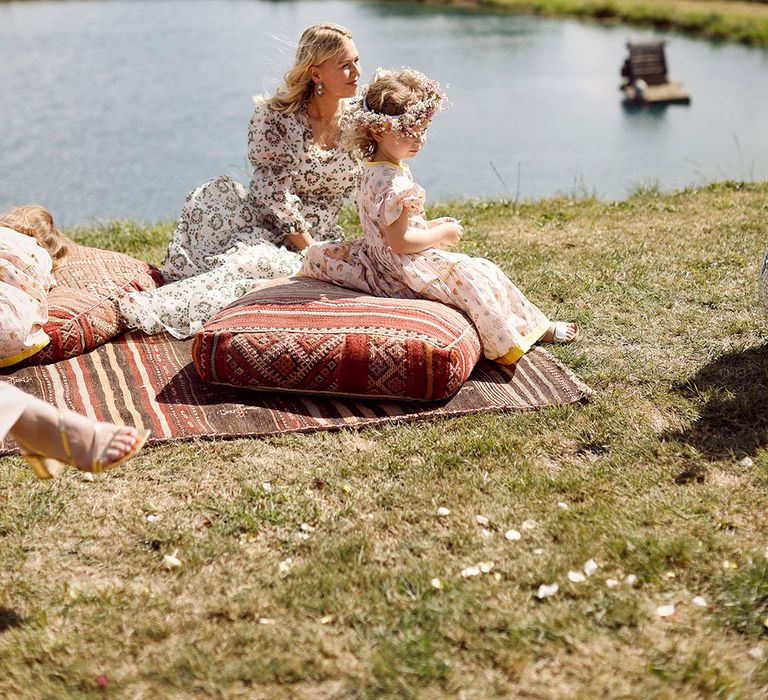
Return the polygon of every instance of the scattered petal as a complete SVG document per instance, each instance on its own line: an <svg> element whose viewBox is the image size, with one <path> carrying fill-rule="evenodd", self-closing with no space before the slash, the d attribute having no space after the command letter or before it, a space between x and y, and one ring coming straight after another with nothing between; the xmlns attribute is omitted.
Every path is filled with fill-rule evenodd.
<svg viewBox="0 0 768 700"><path fill-rule="evenodd" d="M537 555L541 555L543 554L545 550L542 548L537 548L533 550L533 553Z"/></svg>
<svg viewBox="0 0 768 700"><path fill-rule="evenodd" d="M510 541L516 541L521 539L521 533L514 529L509 529L505 534L505 538ZM768 556L768 549L766 553Z"/></svg>
<svg viewBox="0 0 768 700"><path fill-rule="evenodd" d="M676 573L673 571L668 571L663 574L664 577L668 579L672 579L676 578Z"/></svg>
<svg viewBox="0 0 768 700"><path fill-rule="evenodd" d="M530 519L526 519L522 524L522 528L525 530L531 530L536 528L538 524L536 520Z"/></svg>
<svg viewBox="0 0 768 700"><path fill-rule="evenodd" d="M477 524L481 525L482 526L486 526L490 523L488 517L481 515L477 515L475 519L476 519Z"/></svg>
<svg viewBox="0 0 768 700"><path fill-rule="evenodd" d="M499 572L494 572L493 577L495 581L501 581L502 577L501 573Z"/></svg>
<svg viewBox="0 0 768 700"><path fill-rule="evenodd" d="M486 528L483 528L480 533L482 537L487 538L488 538L492 537L493 533L492 531Z"/></svg>
<svg viewBox="0 0 768 700"><path fill-rule="evenodd" d="M492 570L494 566L494 562L479 562L478 567L482 573L488 573Z"/></svg>
<svg viewBox="0 0 768 700"><path fill-rule="evenodd" d="M275 620L270 618L259 618L259 624L264 625L271 625L275 624Z"/></svg>
<svg viewBox="0 0 768 700"><path fill-rule="evenodd" d="M554 583L549 585L544 584L540 585L536 594L539 599L543 599L555 595L559 589L558 583Z"/></svg>
<svg viewBox="0 0 768 700"><path fill-rule="evenodd" d="M278 568L280 573L287 573L293 566L293 559L289 557L282 561L281 561Z"/></svg>
<svg viewBox="0 0 768 700"><path fill-rule="evenodd" d="M757 660L762 660L765 654L764 651L764 647L761 645L757 645L748 651L749 656Z"/></svg>
<svg viewBox="0 0 768 700"><path fill-rule="evenodd" d="M557 504L560 509L567 510L569 509L569 505L565 502L562 501Z"/></svg>
<svg viewBox="0 0 768 700"><path fill-rule="evenodd" d="M724 569L737 569L738 565L734 562L729 560L725 560L722 565Z"/></svg>
<svg viewBox="0 0 768 700"><path fill-rule="evenodd" d="M310 534L305 532L299 532L298 534L297 532L297 537L302 540L306 540L310 539Z"/></svg>
<svg viewBox="0 0 768 700"><path fill-rule="evenodd" d="M443 586L442 582L439 578L435 577L435 578L431 579L430 583L433 588L437 590L441 590Z"/></svg>
<svg viewBox="0 0 768 700"><path fill-rule="evenodd" d="M748 456L747 456L738 462L739 466L746 468L752 467L754 463L752 459Z"/></svg>
<svg viewBox="0 0 768 700"><path fill-rule="evenodd" d="M609 588L613 588L619 585L619 581L618 580L613 578L610 578L605 581L607 587Z"/></svg>
<svg viewBox="0 0 768 700"><path fill-rule="evenodd" d="M701 596L695 596L692 600L693 605L700 607L705 608L707 607L707 603L705 598Z"/></svg>
<svg viewBox="0 0 768 700"><path fill-rule="evenodd" d="M103 674L99 674L96 679L97 685L102 688L103 688L107 687L108 683L107 675Z"/></svg>
<svg viewBox="0 0 768 700"><path fill-rule="evenodd" d="M343 492L348 495L349 494L351 493L351 488L349 485L345 484L341 486Z"/></svg>
<svg viewBox="0 0 768 700"><path fill-rule="evenodd" d="M635 574L630 574L625 577L624 582L627 586L634 587L638 582L638 578Z"/></svg>
<svg viewBox="0 0 768 700"><path fill-rule="evenodd" d="M326 625L331 623L335 620L333 615L325 615L319 619L319 623L323 625Z"/></svg>
<svg viewBox="0 0 768 700"><path fill-rule="evenodd" d="M599 568L597 563L593 559L589 559L584 565L583 569L585 574L589 576L593 575Z"/></svg>
<svg viewBox="0 0 768 700"><path fill-rule="evenodd" d="M586 579L585 575L579 572L575 571L569 571L567 575L569 580L575 583L579 583L585 581Z"/></svg>
<svg viewBox="0 0 768 700"><path fill-rule="evenodd" d="M83 472L82 475L82 480L86 481L87 482L93 482L95 479L94 474L90 472Z"/></svg>
<svg viewBox="0 0 768 700"><path fill-rule="evenodd" d="M471 566L466 568L461 571L461 576L465 578L470 577L478 576L481 572L479 566Z"/></svg>
<svg viewBox="0 0 768 700"><path fill-rule="evenodd" d="M675 614L675 608L674 604L669 604L667 605L659 606L655 612L657 616L662 618L669 617Z"/></svg>
<svg viewBox="0 0 768 700"><path fill-rule="evenodd" d="M146 516L146 520L151 523L156 522L160 519L158 515L152 514L150 514Z"/></svg>
<svg viewBox="0 0 768 700"><path fill-rule="evenodd" d="M163 558L163 564L167 569L171 569L179 567L183 564L177 557L176 558L175 553L170 555L166 554Z"/></svg>
<svg viewBox="0 0 768 700"><path fill-rule="evenodd" d="M303 532L307 533L315 531L316 528L312 526L307 523L301 523L300 526L300 530Z"/></svg>
<svg viewBox="0 0 768 700"><path fill-rule="evenodd" d="M447 517L452 512L446 507L442 507L442 506L438 508L436 513L438 517Z"/></svg>
<svg viewBox="0 0 768 700"><path fill-rule="evenodd" d="M263 491L266 493L270 493L274 490L270 482L263 482L262 487Z"/></svg>

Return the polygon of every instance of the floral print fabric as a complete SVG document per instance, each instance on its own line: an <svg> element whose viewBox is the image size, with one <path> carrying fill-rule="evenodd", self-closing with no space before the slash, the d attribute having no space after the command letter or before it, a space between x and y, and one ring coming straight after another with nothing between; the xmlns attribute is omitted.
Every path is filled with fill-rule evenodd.
<svg viewBox="0 0 768 700"><path fill-rule="evenodd" d="M120 300L120 310L129 326L153 333L166 330L179 339L191 335L210 317L238 298L264 284L264 280L293 275L300 269L303 256L285 241L286 235L308 233L317 241L341 240L342 236L337 220L344 199L351 194L359 178L359 162L348 152L340 148L324 149L314 144L311 127L305 110L289 115L274 110L263 100L258 100L250 124L248 154L254 170L249 189L225 175L199 186L188 196L161 269L168 284L154 291L128 294Z"/></svg>
<svg viewBox="0 0 768 700"><path fill-rule="evenodd" d="M517 361L546 331L549 325L547 317L490 261L432 247L416 254L398 254L389 247L382 226L390 225L400 217L404 208L409 210L409 227L427 229L424 210L425 192L413 179L409 168L388 163L367 163L356 201L364 233L364 237L354 242L314 244L307 251L301 274L380 296L419 297L438 301L460 309L470 318L478 330L486 358L507 364Z"/></svg>
<svg viewBox="0 0 768 700"><path fill-rule="evenodd" d="M50 340L42 327L48 319L47 291L56 284L52 272L53 262L48 252L38 244L34 238L5 227L0 227L0 367L14 364L42 349Z"/></svg>

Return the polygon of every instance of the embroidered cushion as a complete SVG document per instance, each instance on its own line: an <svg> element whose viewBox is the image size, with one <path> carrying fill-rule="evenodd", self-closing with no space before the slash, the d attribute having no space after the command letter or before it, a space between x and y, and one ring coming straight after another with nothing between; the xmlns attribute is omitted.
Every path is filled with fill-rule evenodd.
<svg viewBox="0 0 768 700"><path fill-rule="evenodd" d="M203 381L256 389L371 397L441 400L455 393L467 379L481 354L480 341L473 325L458 311L442 304L425 300L377 298L306 277L276 282L245 296L210 319L194 337L192 353L195 366Z"/></svg>
<svg viewBox="0 0 768 700"><path fill-rule="evenodd" d="M45 364L77 356L101 345L127 329L118 312L117 299L124 291L138 291L154 289L162 284L162 277L158 270L146 263L122 253L75 245L72 251L55 270L56 284L48 294L48 322L42 327L51 339L49 344L27 360L25 364Z"/></svg>

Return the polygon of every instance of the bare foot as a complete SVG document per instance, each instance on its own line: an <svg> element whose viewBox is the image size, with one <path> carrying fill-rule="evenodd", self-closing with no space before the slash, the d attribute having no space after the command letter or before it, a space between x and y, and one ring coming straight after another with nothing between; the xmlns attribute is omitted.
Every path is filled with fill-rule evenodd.
<svg viewBox="0 0 768 700"><path fill-rule="evenodd" d="M540 342L551 343L555 343L568 344L576 340L579 334L579 327L577 323L557 322L551 322L548 329L542 337Z"/></svg>

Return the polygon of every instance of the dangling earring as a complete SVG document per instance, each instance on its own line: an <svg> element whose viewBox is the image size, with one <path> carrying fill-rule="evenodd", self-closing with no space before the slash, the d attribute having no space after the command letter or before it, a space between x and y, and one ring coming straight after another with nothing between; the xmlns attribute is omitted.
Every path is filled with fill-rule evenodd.
<svg viewBox="0 0 768 700"><path fill-rule="evenodd" d="M316 92L317 96L322 96L325 94L324 85L322 82L318 82L317 84L316 82Z"/></svg>

